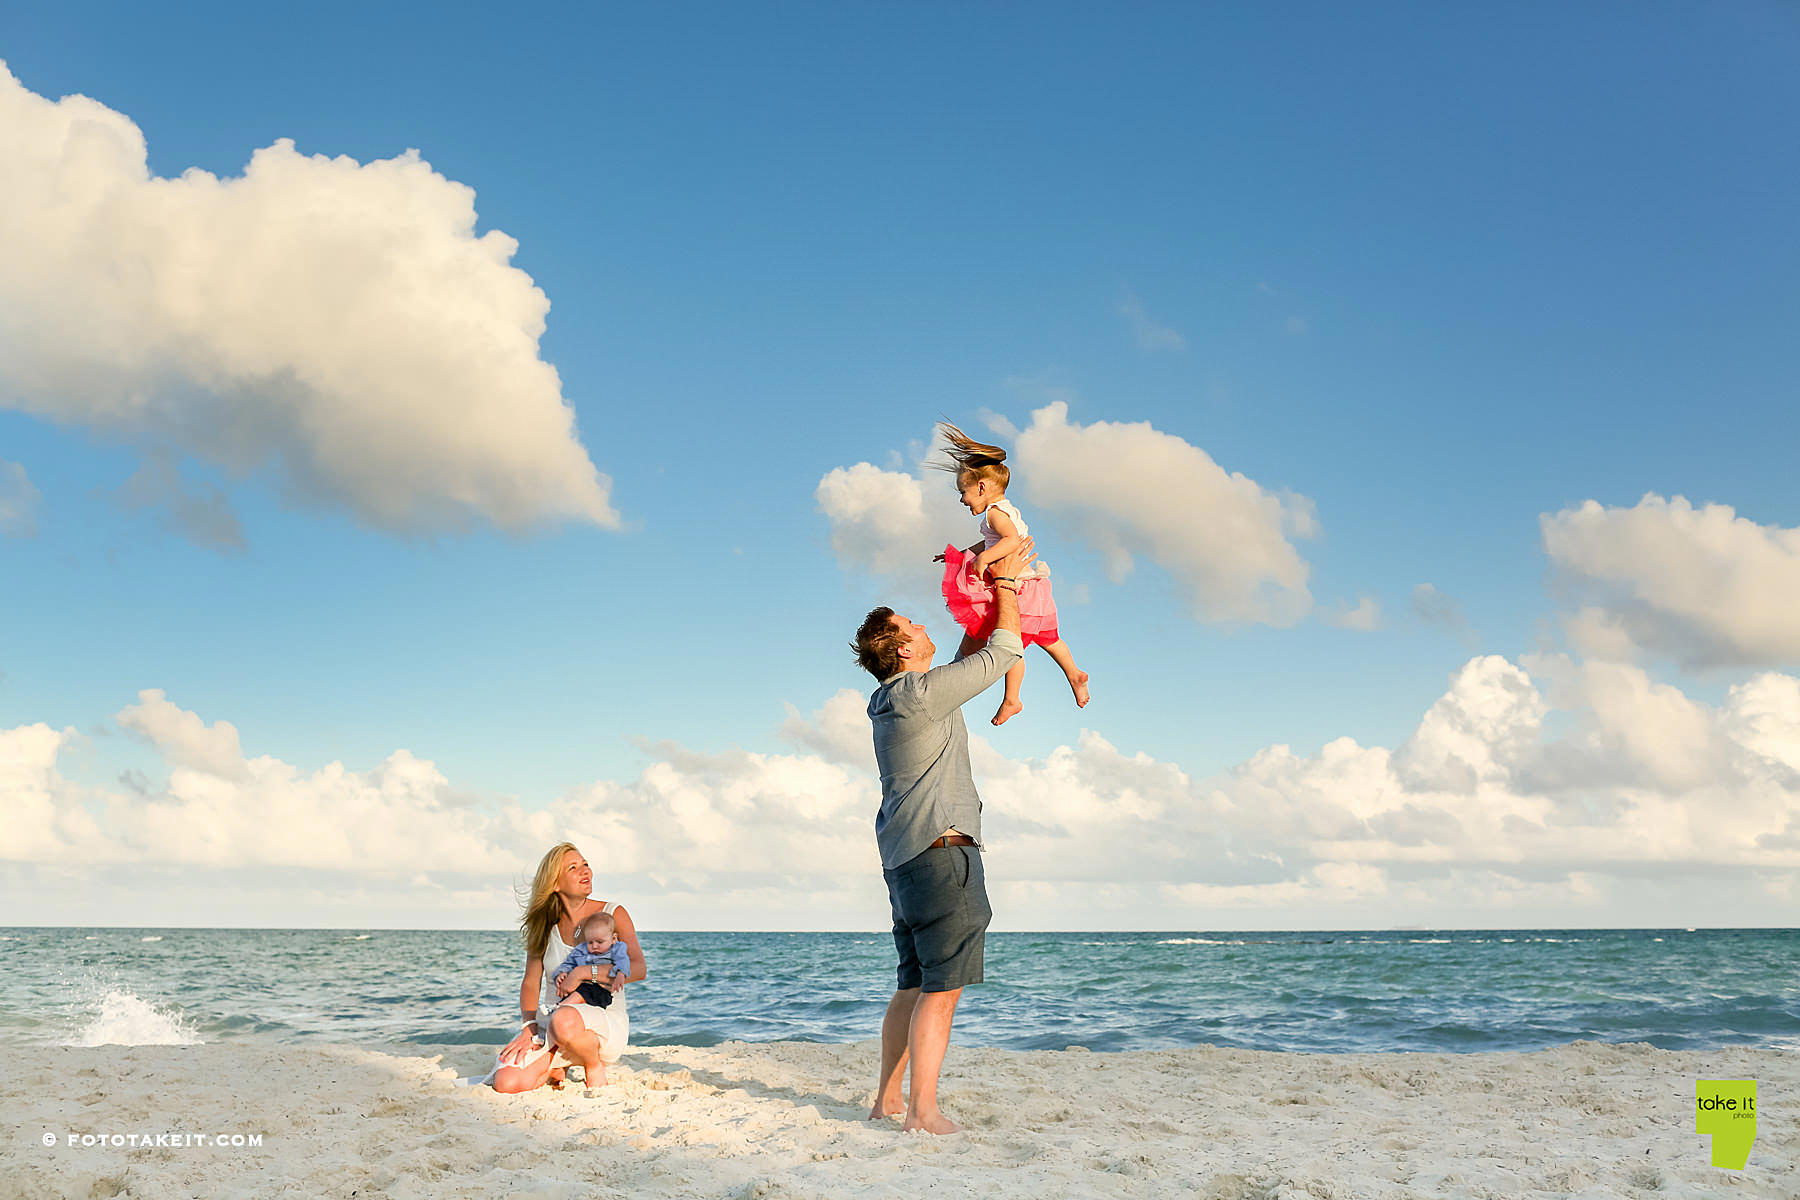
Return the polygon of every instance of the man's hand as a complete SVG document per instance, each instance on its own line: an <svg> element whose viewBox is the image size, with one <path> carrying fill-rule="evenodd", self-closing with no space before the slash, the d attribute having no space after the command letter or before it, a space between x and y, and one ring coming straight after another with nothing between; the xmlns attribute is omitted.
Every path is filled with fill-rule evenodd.
<svg viewBox="0 0 1800 1200"><path fill-rule="evenodd" d="M1021 540L1019 545L990 566L994 576L1009 576L1015 580L1030 569L1033 560L1035 543L1033 538L1028 536Z"/></svg>

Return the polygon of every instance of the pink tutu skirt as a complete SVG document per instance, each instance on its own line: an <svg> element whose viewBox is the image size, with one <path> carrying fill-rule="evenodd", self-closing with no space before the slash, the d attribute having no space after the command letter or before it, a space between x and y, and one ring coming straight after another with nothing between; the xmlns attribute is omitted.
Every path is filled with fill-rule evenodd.
<svg viewBox="0 0 1800 1200"><path fill-rule="evenodd" d="M996 609L993 585L971 572L975 556L953 546L946 546L942 591L951 614L968 635L984 642L995 629ZM1059 641L1057 612L1049 577L1029 577L1019 580L1018 596L1022 639L1026 645L1046 645Z"/></svg>

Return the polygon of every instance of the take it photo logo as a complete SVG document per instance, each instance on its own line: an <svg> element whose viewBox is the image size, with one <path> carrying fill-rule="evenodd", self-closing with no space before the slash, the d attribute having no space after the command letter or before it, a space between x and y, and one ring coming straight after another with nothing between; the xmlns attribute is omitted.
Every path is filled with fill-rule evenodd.
<svg viewBox="0 0 1800 1200"><path fill-rule="evenodd" d="M1756 1131L1756 1080L1703 1080L1696 1080L1696 1133L1712 1137L1710 1163L1715 1167L1736 1170L1744 1170Z"/></svg>

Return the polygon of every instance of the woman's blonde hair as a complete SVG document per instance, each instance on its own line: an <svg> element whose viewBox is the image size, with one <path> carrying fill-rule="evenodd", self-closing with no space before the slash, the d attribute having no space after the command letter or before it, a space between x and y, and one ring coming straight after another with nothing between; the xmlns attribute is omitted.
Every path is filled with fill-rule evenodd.
<svg viewBox="0 0 1800 1200"><path fill-rule="evenodd" d="M541 957L548 944L551 929L557 925L566 910L561 894L556 890L564 858L568 852L580 853L572 843L562 842L552 847L538 863L528 897L521 897L523 912L520 921L520 929L528 954L534 958Z"/></svg>
<svg viewBox="0 0 1800 1200"><path fill-rule="evenodd" d="M1007 452L1000 447L975 441L954 424L940 421L939 428L948 444L945 451L950 462L937 464L942 469L955 473L959 490L963 487L965 478L985 479L993 482L1004 491L1010 482L1010 471L1004 464Z"/></svg>

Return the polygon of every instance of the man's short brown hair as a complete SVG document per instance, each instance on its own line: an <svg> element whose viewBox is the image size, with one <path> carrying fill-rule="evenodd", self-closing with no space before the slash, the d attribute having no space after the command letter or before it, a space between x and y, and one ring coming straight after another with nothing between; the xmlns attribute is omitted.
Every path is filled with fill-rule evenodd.
<svg viewBox="0 0 1800 1200"><path fill-rule="evenodd" d="M894 611L887 607L877 607L869 612L857 631L855 640L851 646L859 665L880 682L900 672L905 664L898 651L910 639L893 623Z"/></svg>

